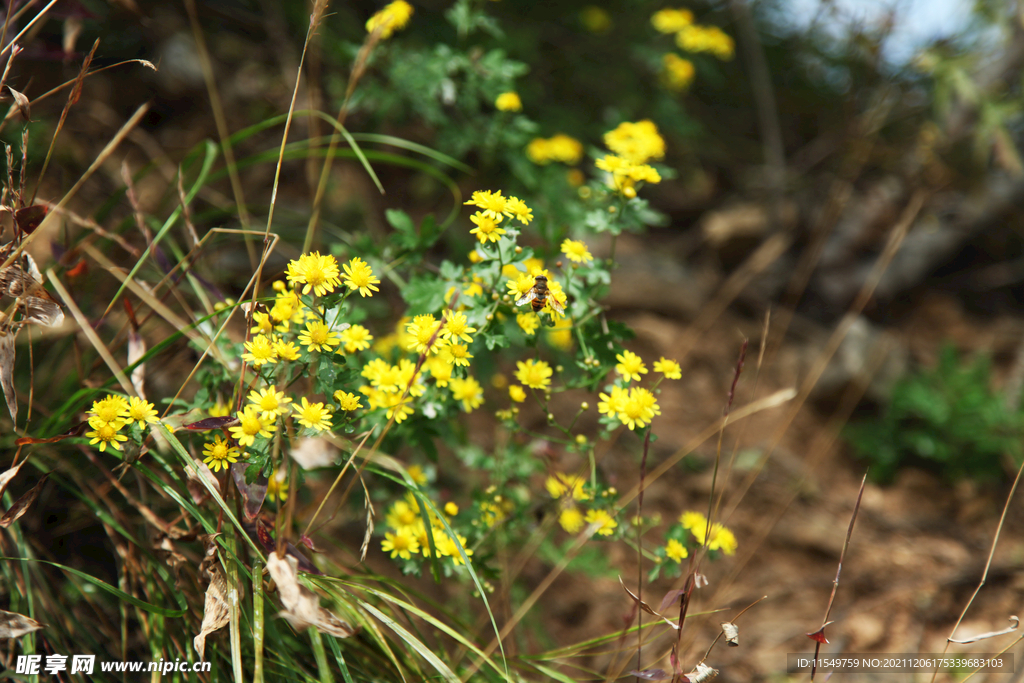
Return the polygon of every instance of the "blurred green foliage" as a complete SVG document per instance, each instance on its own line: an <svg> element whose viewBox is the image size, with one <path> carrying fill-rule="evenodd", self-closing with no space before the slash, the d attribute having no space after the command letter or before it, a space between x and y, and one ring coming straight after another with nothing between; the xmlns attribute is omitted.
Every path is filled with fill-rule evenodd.
<svg viewBox="0 0 1024 683"><path fill-rule="evenodd" d="M983 354L962 362L951 343L942 348L937 366L908 374L894 386L890 403L877 419L852 423L844 434L859 456L871 464L870 474L877 481L886 482L891 480L899 468L913 464L935 470L951 481L964 477L990 481L1004 475L1007 456L1019 463L1021 456L1021 436L1024 425L1024 411L1010 412L1003 396L991 390L991 360Z"/></svg>

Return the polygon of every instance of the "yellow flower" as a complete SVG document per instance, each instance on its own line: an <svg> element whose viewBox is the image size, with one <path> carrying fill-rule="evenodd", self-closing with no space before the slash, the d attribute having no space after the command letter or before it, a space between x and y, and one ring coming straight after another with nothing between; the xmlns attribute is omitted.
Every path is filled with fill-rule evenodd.
<svg viewBox="0 0 1024 683"><path fill-rule="evenodd" d="M725 555L734 555L737 548L737 542L733 532L719 523L712 524L711 538L708 544L709 550L716 550L720 549Z"/></svg>
<svg viewBox="0 0 1024 683"><path fill-rule="evenodd" d="M570 476L561 473L557 473L546 478L545 488L553 498L560 498L571 495L572 499L582 501L589 500L590 496L585 492L584 488L585 480L581 477Z"/></svg>
<svg viewBox="0 0 1024 683"><path fill-rule="evenodd" d="M469 360L474 356L468 352L468 346L456 343L448 343L442 347L440 354L441 358L451 365L469 367Z"/></svg>
<svg viewBox="0 0 1024 683"><path fill-rule="evenodd" d="M291 402L291 398L285 396L284 392L278 392L275 385L272 385L259 391L253 390L249 396L249 401L259 409L262 418L273 421L280 415L286 415L289 411L287 404Z"/></svg>
<svg viewBox="0 0 1024 683"><path fill-rule="evenodd" d="M499 95L495 102L495 107L501 111L518 111L522 109L522 104L519 95L515 92L506 92Z"/></svg>
<svg viewBox="0 0 1024 683"><path fill-rule="evenodd" d="M570 260L576 263L584 263L592 261L593 257L590 253L585 243L575 240L565 239L561 245L561 252Z"/></svg>
<svg viewBox="0 0 1024 683"><path fill-rule="evenodd" d="M477 227L470 230L470 234L475 234L480 243L485 244L489 241L498 242L501 236L507 232L498 226L501 219L500 215L495 218L478 211L469 218Z"/></svg>
<svg viewBox="0 0 1024 683"><path fill-rule="evenodd" d="M638 388L632 388L627 399L617 417L632 430L638 427L642 428L651 421L654 416L662 414L654 396L648 389Z"/></svg>
<svg viewBox="0 0 1024 683"><path fill-rule="evenodd" d="M254 312L252 318L254 325L250 330L251 333L271 334L273 331L273 323L268 313L260 312Z"/></svg>
<svg viewBox="0 0 1024 683"><path fill-rule="evenodd" d="M519 326L527 336L533 336L540 325L540 317L535 313L530 311L523 313L517 314L516 321Z"/></svg>
<svg viewBox="0 0 1024 683"><path fill-rule="evenodd" d="M535 282L535 277L528 274L520 274L513 280L506 281L506 287L508 288L510 297L515 301L526 295L532 288Z"/></svg>
<svg viewBox="0 0 1024 683"><path fill-rule="evenodd" d="M344 330L340 334L340 339L346 352L352 353L369 348L373 337L366 328L361 325L355 324Z"/></svg>
<svg viewBox="0 0 1024 683"><path fill-rule="evenodd" d="M456 566L464 564L462 552L466 557L470 557L474 554L471 549L465 547L466 538L457 534L457 541L446 534L439 534L437 546L440 553L446 556L451 556L453 562ZM459 553L460 548L462 553Z"/></svg>
<svg viewBox="0 0 1024 683"><path fill-rule="evenodd" d="M665 142L658 132L656 125L651 120L644 120L639 122L624 122L604 135L604 143L610 150L630 163L635 164L642 164L651 159L659 159L663 157L665 152Z"/></svg>
<svg viewBox="0 0 1024 683"><path fill-rule="evenodd" d="M288 496L288 484L283 477L279 478L277 473L275 472L270 475L267 484L267 488L266 495L268 499L283 502L287 500Z"/></svg>
<svg viewBox="0 0 1024 683"><path fill-rule="evenodd" d="M400 392L384 394L381 398L381 407L387 407L386 416L389 420L394 416L395 423L400 423L415 411L407 404L411 403L408 396L404 400Z"/></svg>
<svg viewBox="0 0 1024 683"><path fill-rule="evenodd" d="M379 284L380 280L373 275L371 267L364 261L358 257L354 257L347 263L343 267L345 273L342 277L343 282L351 290L358 290L362 297L372 296L372 293L380 290L374 285Z"/></svg>
<svg viewBox="0 0 1024 683"><path fill-rule="evenodd" d="M613 385L610 390L610 394L599 393L600 401L598 405L598 409L600 413L615 417L623 410L628 399L628 393L624 388Z"/></svg>
<svg viewBox="0 0 1024 683"><path fill-rule="evenodd" d="M241 447L248 447L254 444L256 436L270 437L272 432L276 431L276 425L260 416L255 405L247 405L242 412L237 413L240 424L229 428L232 437L237 440Z"/></svg>
<svg viewBox="0 0 1024 683"><path fill-rule="evenodd" d="M361 407L360 402L360 397L354 394L339 390L334 392L334 398L339 404L339 408L344 411L352 411Z"/></svg>
<svg viewBox="0 0 1024 683"><path fill-rule="evenodd" d="M265 364L277 362L277 353L273 339L266 335L261 334L256 336L251 341L243 343L247 353L242 353L242 359L247 362L258 368Z"/></svg>
<svg viewBox="0 0 1024 683"><path fill-rule="evenodd" d="M506 208L517 220L525 224L529 224L533 220L532 211L523 200L513 196L509 196L507 201Z"/></svg>
<svg viewBox="0 0 1024 683"><path fill-rule="evenodd" d="M586 513L585 521L589 524L597 523L601 525L597 530L597 534L605 536L611 535L617 526L617 522L606 509L591 509Z"/></svg>
<svg viewBox="0 0 1024 683"><path fill-rule="evenodd" d="M626 350L621 354L616 355L616 359L620 362L614 367L627 381L632 380L640 381L640 375L648 372L641 358L637 355L630 351Z"/></svg>
<svg viewBox="0 0 1024 683"><path fill-rule="evenodd" d="M666 379L681 379L681 366L674 360L668 359L661 357L654 365L654 370L663 374Z"/></svg>
<svg viewBox="0 0 1024 683"><path fill-rule="evenodd" d="M577 533L584 527L584 517L580 510L574 506L563 508L559 515L559 523L566 532L571 533Z"/></svg>
<svg viewBox="0 0 1024 683"><path fill-rule="evenodd" d="M703 536L707 521L705 517L702 513L695 511L685 511L680 517L680 522L684 529L691 530L699 528L701 530L698 539L703 544Z"/></svg>
<svg viewBox="0 0 1024 683"><path fill-rule="evenodd" d="M213 442L209 442L205 444L203 452L204 458L203 462L210 467L213 472L218 472L222 469L228 469L229 464L237 462L239 456L237 447L224 440L220 435L216 435Z"/></svg>
<svg viewBox="0 0 1024 683"><path fill-rule="evenodd" d="M301 407L295 404L294 408L295 412L298 416L300 424L317 431L323 431L331 428L331 409L322 402L310 403L306 397L302 397Z"/></svg>
<svg viewBox="0 0 1024 683"><path fill-rule="evenodd" d="M526 149L527 156L534 164L545 165L554 161L571 165L578 163L583 155L584 149L582 143L566 134L557 134L550 139L536 138L529 143Z"/></svg>
<svg viewBox="0 0 1024 683"><path fill-rule="evenodd" d="M728 60L733 57L735 45L733 39L716 26L709 26L690 25L681 28L676 34L676 43L679 48L691 53L704 52L710 53L722 60Z"/></svg>
<svg viewBox="0 0 1024 683"><path fill-rule="evenodd" d="M148 423L155 423L159 422L154 404L137 397L131 397L126 421L129 425L136 421L140 426L144 426Z"/></svg>
<svg viewBox="0 0 1024 683"><path fill-rule="evenodd" d="M419 551L420 546L415 537L408 528L401 528L394 533L388 532L385 535L385 539L382 543L381 547L384 552L390 552L392 559L399 557L406 560L411 559L411 554Z"/></svg>
<svg viewBox="0 0 1024 683"><path fill-rule="evenodd" d="M386 522L388 526L396 530L414 526L420 521L420 515L418 509L411 506L404 500L397 500L391 507L386 516Z"/></svg>
<svg viewBox="0 0 1024 683"><path fill-rule="evenodd" d="M523 403L526 399L526 395L525 391L522 386L518 385L511 385L509 388L509 395L511 400L518 403Z"/></svg>
<svg viewBox="0 0 1024 683"><path fill-rule="evenodd" d="M305 284L301 292L308 295L311 290L318 296L322 296L333 291L340 282L337 260L331 255L321 255L318 251L302 255L299 259L289 262L286 272L287 279L292 284Z"/></svg>
<svg viewBox="0 0 1024 683"><path fill-rule="evenodd" d="M397 367L391 365L382 359L377 358L372 360L364 366L361 372L362 376L368 379L372 386L382 391L391 392L398 390L399 371Z"/></svg>
<svg viewBox="0 0 1024 683"><path fill-rule="evenodd" d="M276 340L274 344L274 350L280 360L293 361L299 359L300 349L291 341Z"/></svg>
<svg viewBox="0 0 1024 683"><path fill-rule="evenodd" d="M224 417L230 415L231 411L231 407L228 405L218 400L208 412L210 417Z"/></svg>
<svg viewBox="0 0 1024 683"><path fill-rule="evenodd" d="M461 401L464 412L470 412L481 405L483 401L483 391L481 386L473 376L469 376L464 379L460 378L452 378L449 382L449 387L455 400Z"/></svg>
<svg viewBox="0 0 1024 683"><path fill-rule="evenodd" d="M461 340L467 343L472 341L471 333L477 332L476 328L470 327L466 315L461 312L456 312L449 314L445 326L441 332L442 339Z"/></svg>
<svg viewBox="0 0 1024 683"><path fill-rule="evenodd" d="M115 425L115 431L119 429L125 422L129 414L129 403L124 397L113 395L109 395L103 399L94 402L90 411L89 424L95 428L98 424L108 424Z"/></svg>
<svg viewBox="0 0 1024 683"><path fill-rule="evenodd" d="M689 556L687 548L676 539L669 539L665 547L665 551L666 557L680 564L681 560Z"/></svg>
<svg viewBox="0 0 1024 683"><path fill-rule="evenodd" d="M444 507L444 511L449 517L453 517L457 515L459 511L459 508L457 504L449 500Z"/></svg>
<svg viewBox="0 0 1024 683"><path fill-rule="evenodd" d="M330 329L326 324L318 320L314 320L306 323L305 330L299 334L298 339L299 343L306 346L310 352L317 351L322 351L331 352L333 348L340 344L337 334Z"/></svg>
<svg viewBox="0 0 1024 683"><path fill-rule="evenodd" d="M118 442L127 440L127 436L120 434L118 430L124 423L116 423L98 422L95 424L90 423L94 431L86 432L85 436L91 439L89 445L95 445L99 442L99 450L104 453L106 448L109 444L114 450L121 450L121 446Z"/></svg>
<svg viewBox="0 0 1024 683"><path fill-rule="evenodd" d="M367 22L365 26L368 34L380 29L380 39L387 39L396 31L402 29L406 26L414 11L412 6L404 0L395 0L373 15Z"/></svg>
<svg viewBox="0 0 1024 683"><path fill-rule="evenodd" d="M449 363L442 355L429 356L424 364L425 368L435 380L438 387L446 387L451 378L454 365Z"/></svg>
<svg viewBox="0 0 1024 683"><path fill-rule="evenodd" d="M564 351L571 350L573 343L573 332L572 321L566 318L562 318L555 323L554 327L549 329L546 337L549 343L558 348ZM550 311L550 307L543 309Z"/></svg>
<svg viewBox="0 0 1024 683"><path fill-rule="evenodd" d="M693 23L693 14L690 10L666 8L658 11L651 18L651 22L655 29L661 33L668 34L676 33L686 27Z"/></svg>
<svg viewBox="0 0 1024 683"><path fill-rule="evenodd" d="M695 68L692 62L686 59L680 57L674 53L665 53L662 58L662 79L665 86L669 89L675 91L680 91L688 87L695 77Z"/></svg>
<svg viewBox="0 0 1024 683"><path fill-rule="evenodd" d="M441 325L432 314L417 315L407 327L408 341L407 348L418 353L437 353L438 349L437 341L441 336L439 330Z"/></svg>
<svg viewBox="0 0 1024 683"><path fill-rule="evenodd" d="M501 190L492 192L490 191L474 191L470 200L464 202L464 205L473 205L483 210L480 213L497 221L501 221L503 216L509 216L510 213L507 206L508 198L501 195Z"/></svg>
<svg viewBox="0 0 1024 683"><path fill-rule="evenodd" d="M412 480L419 486L425 486L428 482L428 478L426 473L420 465L412 465L407 468L407 472Z"/></svg>
<svg viewBox="0 0 1024 683"><path fill-rule="evenodd" d="M525 385L533 389L546 390L550 384L550 379L553 371L547 362L531 359L525 362L521 361L517 362L517 371L515 374L516 378Z"/></svg>

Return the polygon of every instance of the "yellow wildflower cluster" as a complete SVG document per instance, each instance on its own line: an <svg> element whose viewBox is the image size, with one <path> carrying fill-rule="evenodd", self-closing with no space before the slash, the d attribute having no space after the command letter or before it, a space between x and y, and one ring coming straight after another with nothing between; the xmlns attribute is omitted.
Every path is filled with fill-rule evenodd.
<svg viewBox="0 0 1024 683"><path fill-rule="evenodd" d="M388 39L395 31L403 29L407 24L414 10L412 6L404 0L395 0L373 15L366 23L366 29L368 33L372 33L376 30L380 29L380 39Z"/></svg>
<svg viewBox="0 0 1024 683"><path fill-rule="evenodd" d="M575 263L588 263L594 259L584 242L570 239L565 239L561 245L561 251L567 258Z"/></svg>
<svg viewBox="0 0 1024 683"><path fill-rule="evenodd" d="M733 39L716 26L704 26L693 23L694 17L690 10L667 8L657 11L651 18L651 23L657 31L666 34L675 34L677 44L679 48L691 53L708 52L723 60L729 60L734 56L735 47Z"/></svg>
<svg viewBox="0 0 1024 683"><path fill-rule="evenodd" d="M691 53L707 52L724 61L730 60L734 56L735 46L733 39L716 26L709 26L691 25L683 28L676 34L676 43L679 48Z"/></svg>
<svg viewBox="0 0 1024 683"><path fill-rule="evenodd" d="M609 174L609 186L620 192L626 197L631 198L636 196L636 187L638 183L660 183L661 177L657 170L645 163L649 160L663 158L665 151L665 144L654 123L648 120L637 122L624 122L615 129L605 134L604 139L606 145L614 154L606 155L595 162L597 168Z"/></svg>
<svg viewBox="0 0 1024 683"><path fill-rule="evenodd" d="M120 432L123 427L137 424L143 429L149 424L158 422L157 413L153 404L135 396L129 400L120 396L110 395L105 398L94 402L87 416L88 424L93 429L84 435L90 439L90 445L99 445L100 452L105 452L107 445L116 450L121 450L120 442L127 441L128 437Z"/></svg>
<svg viewBox="0 0 1024 683"><path fill-rule="evenodd" d="M527 226L533 219L532 210L519 198L512 196L505 197L499 191L475 191L470 199L463 204L474 205L480 209L469 218L477 226L469 232L475 235L481 244L499 241L502 235L506 235L506 230L500 227L501 222L506 218L517 220Z"/></svg>
<svg viewBox="0 0 1024 683"><path fill-rule="evenodd" d="M440 519L431 511L426 516L430 519L429 531L424 521L424 516L415 497L410 493L393 504L386 514L387 531L381 545L382 551L390 553L391 558L412 559L413 555L420 553L425 557L431 557L431 542L438 556L451 558L454 565L458 566L464 563L462 554L470 558L474 552L466 546L467 538L456 533L454 538L448 533ZM450 502L442 508L449 521L458 513L458 506Z"/></svg>
<svg viewBox="0 0 1024 683"><path fill-rule="evenodd" d="M707 541L708 550L720 550L727 555L734 555L737 548L737 541L733 532L720 523L711 524L710 536ZM694 511L687 511L682 514L679 520L684 529L688 529L699 544L704 545L708 530L708 520L702 513Z"/></svg>
<svg viewBox="0 0 1024 683"><path fill-rule="evenodd" d="M508 111L506 112L518 111L522 109L522 103L520 97L515 91L502 93L498 96L495 102L495 107L500 111Z"/></svg>
<svg viewBox="0 0 1024 683"><path fill-rule="evenodd" d="M681 91L687 88L693 81L696 71L692 62L673 53L665 53L662 58L662 71L661 76L664 86L668 89L674 91Z"/></svg>
<svg viewBox="0 0 1024 683"><path fill-rule="evenodd" d="M556 162L573 165L579 162L584 152L584 147L579 141L567 135L559 133L550 138L535 138L527 145L526 154L533 163L540 165L546 165L552 162Z"/></svg>

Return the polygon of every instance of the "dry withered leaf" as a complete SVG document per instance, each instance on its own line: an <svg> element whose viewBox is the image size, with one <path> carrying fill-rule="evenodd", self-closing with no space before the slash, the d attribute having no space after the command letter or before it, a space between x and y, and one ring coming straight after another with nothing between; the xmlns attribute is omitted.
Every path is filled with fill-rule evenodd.
<svg viewBox="0 0 1024 683"><path fill-rule="evenodd" d="M23 263L16 261L0 272L0 294L15 298L24 315L23 322L34 322L49 326L56 326L63 322L64 316L59 303L42 285L42 276L31 256L25 253Z"/></svg>
<svg viewBox="0 0 1024 683"><path fill-rule="evenodd" d="M20 437L15 442L16 445L24 445L46 443L54 443L69 438L81 436L89 427L88 422L81 422L73 428L62 434L51 437L44 438L28 437Z"/></svg>
<svg viewBox="0 0 1024 683"><path fill-rule="evenodd" d="M727 643L730 646L735 647L739 645L738 640L738 636L739 630L737 625L733 623L725 622L720 624Z"/></svg>
<svg viewBox="0 0 1024 683"><path fill-rule="evenodd" d="M17 210L14 214L15 224L20 231L26 234L31 234L42 222L48 213L49 209L46 205L34 205ZM37 281L41 282L41 278Z"/></svg>
<svg viewBox="0 0 1024 683"><path fill-rule="evenodd" d="M204 658L206 636L229 624L229 607L227 599L228 588L226 580L217 565L213 565L208 572L211 577L209 585L206 592L203 619L199 633L194 639L193 644L201 660Z"/></svg>
<svg viewBox="0 0 1024 683"><path fill-rule="evenodd" d="M16 613L0 610L0 639L18 638L24 635L44 628L44 625L29 617Z"/></svg>
<svg viewBox="0 0 1024 683"><path fill-rule="evenodd" d="M22 117L26 121L31 121L30 114L30 101L24 94L19 92L8 86L8 89L11 93L14 99L14 101Z"/></svg>
<svg viewBox="0 0 1024 683"><path fill-rule="evenodd" d="M38 496L46 482L49 475L47 472L31 490L21 496L0 519L0 528L8 528L15 521L25 514Z"/></svg>
<svg viewBox="0 0 1024 683"><path fill-rule="evenodd" d="M319 631L341 638L347 637L355 633L354 629L329 611L319 606L319 596L298 582L297 572L298 562L296 558L289 555L282 559L275 553L270 553L267 562L267 568L276 585L286 611L281 614L298 630L303 630L309 626L315 626Z"/></svg>
<svg viewBox="0 0 1024 683"><path fill-rule="evenodd" d="M679 627L675 623L657 612L626 587L620 575L619 580L623 588L639 607L645 612L660 619L677 631Z"/></svg>
<svg viewBox="0 0 1024 683"><path fill-rule="evenodd" d="M267 491L268 479L260 472L251 484L246 483L245 474L248 463L233 463L230 467L231 476L242 498L243 504L243 514L246 522L253 522L258 515L265 499Z"/></svg>
<svg viewBox="0 0 1024 683"><path fill-rule="evenodd" d="M691 683L703 683L712 679L718 675L719 671L703 663L698 663L693 671L687 674L687 677Z"/></svg>
<svg viewBox="0 0 1024 683"><path fill-rule="evenodd" d="M0 495L1 497L11 480L17 475L21 468L28 460L22 460L19 464L0 474Z"/></svg>
<svg viewBox="0 0 1024 683"><path fill-rule="evenodd" d="M13 376L15 357L15 333L11 331L0 331L0 383L3 389L4 397L12 419L16 424L16 417L18 409L17 397L14 385Z"/></svg>

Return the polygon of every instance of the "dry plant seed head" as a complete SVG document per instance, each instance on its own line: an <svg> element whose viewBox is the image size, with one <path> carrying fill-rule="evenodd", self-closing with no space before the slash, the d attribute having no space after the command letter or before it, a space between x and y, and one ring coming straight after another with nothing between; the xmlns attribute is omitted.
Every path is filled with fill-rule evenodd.
<svg viewBox="0 0 1024 683"><path fill-rule="evenodd" d="M717 676L720 671L702 663L698 663L693 671L687 674L687 676L692 683L703 683L711 680Z"/></svg>

